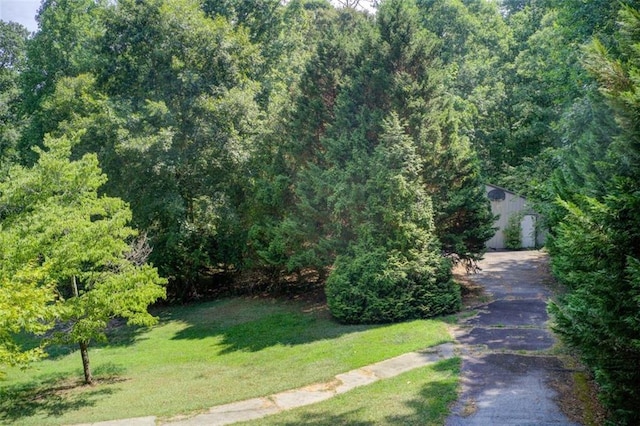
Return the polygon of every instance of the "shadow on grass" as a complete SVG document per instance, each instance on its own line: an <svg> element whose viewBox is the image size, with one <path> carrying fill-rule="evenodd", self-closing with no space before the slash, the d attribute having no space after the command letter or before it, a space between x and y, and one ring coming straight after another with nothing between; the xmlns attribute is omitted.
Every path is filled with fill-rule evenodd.
<svg viewBox="0 0 640 426"><path fill-rule="evenodd" d="M338 425L361 426L370 426L378 424L372 421L354 420L354 416L357 419L359 410L353 410L342 414L322 413L310 413L301 415L295 421L278 423L273 423L282 426L298 426L302 424L316 426L333 426Z"/></svg>
<svg viewBox="0 0 640 426"><path fill-rule="evenodd" d="M127 325L125 321L120 319L113 319L110 323L106 331L107 341L103 342L91 342L90 349L104 347L115 347L130 346L137 342L146 339L139 336L144 332L149 331L147 327ZM74 352L79 349L77 344L70 344L50 343L46 345L45 350L48 359L58 359ZM43 337L26 334L21 334L14 337L19 345L25 350L31 349L39 346Z"/></svg>
<svg viewBox="0 0 640 426"><path fill-rule="evenodd" d="M249 321L227 327L213 327L200 324L194 324L176 334L172 339L177 340L186 339L190 340L206 338L212 336L219 336L223 339L220 343L221 350L218 354L226 354L238 351L247 351L254 352L277 345L291 346L308 343L319 340L339 338L341 335L380 327L380 325L343 325L331 320L322 320L310 315L293 312L281 312L267 315L259 319Z"/></svg>
<svg viewBox="0 0 640 426"><path fill-rule="evenodd" d="M66 374L56 374L28 382L0 388L0 423L11 424L21 419L34 416L41 417L55 417L60 416L68 412L78 410L96 405L100 398L114 393L114 389L110 388L85 386L80 379L75 377L71 378ZM121 380L113 376L105 379L97 378L100 383L113 383Z"/></svg>

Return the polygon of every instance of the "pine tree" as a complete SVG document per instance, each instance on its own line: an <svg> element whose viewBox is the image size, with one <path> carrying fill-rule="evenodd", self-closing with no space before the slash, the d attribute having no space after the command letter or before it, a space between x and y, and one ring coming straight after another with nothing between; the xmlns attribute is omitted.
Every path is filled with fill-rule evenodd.
<svg viewBox="0 0 640 426"><path fill-rule="evenodd" d="M333 314L341 320L349 322L365 322L388 321L435 315L457 309L460 291L450 281L450 266L442 257L442 248L436 235L448 235L448 228L434 225L433 218L449 199L439 198L439 205L431 204L431 194L447 192L440 185L448 184L442 179L436 182L431 169L444 165L442 153L453 146L440 147L442 131L447 131L439 117L441 112L437 107L442 98L441 76L438 71L438 58L434 51L435 37L420 27L416 5L405 1L389 1L381 5L376 22L376 32L366 39L356 59L357 67L350 83L338 96L335 109L335 119L327 134L323 181L328 183L329 193L327 200L334 226L329 236L339 256L327 281L328 302ZM453 171L443 170L443 175Z"/></svg>
<svg viewBox="0 0 640 426"><path fill-rule="evenodd" d="M262 156L261 175L256 186L254 219L250 234L250 242L256 258L255 263L267 269L276 278L283 273L298 272L304 269L314 269L323 279L325 271L334 261L336 251L332 218L326 202L331 190L331 181L325 179L328 131L335 120L335 110L339 95L347 84L354 71L356 56L363 41L371 31L371 22L365 15L351 10L324 9L314 12L320 14L315 23L318 41L293 92L291 108L284 115L280 133L270 135Z"/></svg>
<svg viewBox="0 0 640 426"><path fill-rule="evenodd" d="M334 130L343 134L350 131L363 132L367 142L358 149L366 150L375 145L383 118L391 111L395 111L406 124L407 133L412 136L423 161L423 180L426 192L432 197L436 233L446 254L470 263L480 258L485 249L484 244L493 234L493 218L486 198L478 160L469 140L461 130L463 117L455 108L455 98L447 93L445 82L448 77L442 69L441 51L434 35L423 28L420 22L420 10L411 2L390 1L382 5L378 13L378 36L365 45L362 59L352 87L345 95L344 113L338 112ZM337 136L340 151L334 156L340 159L348 158L349 152Z"/></svg>

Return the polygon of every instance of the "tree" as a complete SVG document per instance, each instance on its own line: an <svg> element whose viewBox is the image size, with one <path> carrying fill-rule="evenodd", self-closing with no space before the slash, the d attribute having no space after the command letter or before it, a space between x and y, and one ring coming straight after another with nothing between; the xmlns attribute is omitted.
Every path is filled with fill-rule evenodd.
<svg viewBox="0 0 640 426"><path fill-rule="evenodd" d="M6 23L0 20L0 175L9 161L17 159L17 146L22 128L24 124L20 117L19 108L21 98L20 83L20 77L26 63L26 48L28 32L25 28L15 23Z"/></svg>
<svg viewBox="0 0 640 426"><path fill-rule="evenodd" d="M437 38L420 27L418 9L411 2L391 1L381 5L374 26L369 16L349 9L341 10L334 25L329 25L300 81L300 95L296 98L285 143L278 147L273 165L279 168L259 193L269 218L252 227L252 244L261 260L267 265L293 271L311 267L321 272L335 264L326 284L333 313L344 321L390 321L417 316L435 315L455 308L460 293L451 283L447 263L442 260L442 240L445 251L472 260L482 253L485 241L491 234L491 215L482 187L474 154L467 139L459 135L456 112L451 108L442 84L443 76L436 50ZM367 267L378 264L370 274L398 274L391 282L378 284L395 289L376 296L385 309L342 315L363 299L349 299L346 293L367 285ZM387 188L385 181L402 175L405 165L385 162L384 149L404 151L412 160L406 167L422 174L406 184L413 200L387 200L399 187ZM433 285L441 289L432 293L433 304L428 303L421 291L429 292ZM387 307L405 305L393 315ZM425 303L422 311L409 304ZM412 278L397 281L403 274Z"/></svg>
<svg viewBox="0 0 640 426"><path fill-rule="evenodd" d="M444 83L451 98L449 107L456 112L456 125L461 136L468 139L481 162L481 171L485 180L494 181L494 177L503 167L505 143L510 133L509 94L510 86L506 81L511 71L510 63L513 59L513 30L508 27L495 2L473 2L442 0L418 0L418 5L421 12L421 22L430 31L437 35L440 41L436 48L447 74Z"/></svg>
<svg viewBox="0 0 640 426"><path fill-rule="evenodd" d="M640 199L638 188L640 177L640 129L637 118L640 107L639 86L636 77L640 72L637 50L640 31L640 11L624 5L620 12L618 56L612 56L597 38L588 48L584 65L597 80L600 92L610 109L599 108L598 112L612 114L618 128L610 133L597 134L592 131L577 141L584 144L568 151L576 158L564 158L566 164L554 181L559 197L550 249L554 273L569 289L569 293L548 307L555 321L555 329L569 345L578 349L586 364L592 368L599 384L603 401L608 405L617 424L637 424L640 420L637 408L640 401L640 373L636 367L640 361L640 310ZM601 153L599 161L594 163L592 156L594 152Z"/></svg>
<svg viewBox="0 0 640 426"><path fill-rule="evenodd" d="M119 125L117 147L119 162L106 170L118 185L115 193L131 203L136 225L147 231L155 249L152 257L164 274L173 278L170 290L176 298L187 299L193 294L201 272L208 268L241 264L246 237L242 209L252 173L248 168L254 141L262 128L256 99L260 86L252 77L261 60L259 50L251 43L246 29L234 26L221 16L208 18L195 2L184 0L157 0L149 2L121 1L107 16L107 30L101 42L103 56L109 65L97 78L100 89L112 100L124 121Z"/></svg>
<svg viewBox="0 0 640 426"><path fill-rule="evenodd" d="M370 323L399 321L408 319L430 317L455 311L460 305L460 291L451 279L450 264L439 253L438 241L434 230L432 205L421 179L422 163L411 137L405 134L397 114L393 113L383 122L383 131L371 157L363 156L350 163L334 197L340 200L335 209L351 212L350 225L353 236L346 249L337 259L326 286L327 300L332 314L340 321L351 323Z"/></svg>
<svg viewBox="0 0 640 426"><path fill-rule="evenodd" d="M327 5L321 5L307 13L315 15L313 24L318 42L312 48L312 53L298 82L291 88L292 98L290 106L283 112L279 129L263 140L264 144L255 160L262 161L256 186L253 206L255 214L250 233L250 241L256 264L264 267L276 275L300 271L306 268L315 269L322 278L326 269L335 259L335 246L326 239L331 232L333 220L327 206L326 198L332 184L323 175L326 164L324 156L327 149L327 131L335 119L335 109L338 96L354 72L355 60L363 40L371 34L372 23L364 14L349 10L337 11Z"/></svg>
<svg viewBox="0 0 640 426"><path fill-rule="evenodd" d="M24 298L25 291L35 295L21 314L9 317L13 324L2 331L3 337L21 328L27 331L43 331L54 320L66 330L55 334L55 340L79 345L86 384L93 383L88 354L88 347L92 341L106 339L105 331L110 320L117 317L126 319L129 324L150 325L157 320L147 312L148 305L165 295L164 285L166 281L159 277L155 268L131 257L130 243L137 233L126 224L131 220L131 211L121 199L98 195L98 190L107 178L101 173L95 154L88 154L77 160L70 160L72 143L68 138L48 138L44 142L46 150L36 149L39 159L32 168L15 166L10 169L8 177L0 183L0 208L2 223L2 242L20 242L7 252L3 252L3 289L11 298ZM16 296L11 290L16 283L27 284ZM36 327L33 322L48 319ZM26 319L25 326L19 325L22 318Z"/></svg>
<svg viewBox="0 0 640 426"><path fill-rule="evenodd" d="M460 111L457 106L460 96L452 95L448 83L450 76L442 64L447 62L445 51L438 39L421 24L422 15L419 8L406 2L389 2L383 4L378 12L379 48L373 47L373 70L365 70L361 82L366 88L360 87L356 91L370 97L362 103L369 103L372 110L395 110L406 123L408 133L414 138L418 151L423 159L422 176L426 191L433 201L435 230L445 253L470 262L478 260L484 251L484 244L493 234L492 224L493 220L483 188L483 183L477 156L465 131L465 111ZM367 74L377 77L369 82ZM370 134L375 134L375 130L369 129ZM372 118L370 122L375 123L377 118ZM350 94L357 99L358 94Z"/></svg>
<svg viewBox="0 0 640 426"><path fill-rule="evenodd" d="M164 275L171 278L170 295L183 300L193 295L201 272L207 268L241 266L246 245L245 207L252 183L250 166L255 140L262 130L261 106L257 101L262 94L268 105L271 90L264 89L254 78L260 75L268 86L260 50L251 40L248 28L230 22L222 16L209 17L193 0L156 0L145 2L123 0L116 2L46 2L41 12L41 31L31 45L30 54L34 56L24 83L32 95L34 115L30 131L23 137L25 158L31 154L25 147L40 144L45 132L58 136L68 135L78 128L86 129L73 149L74 156L94 151L110 179L101 190L128 202L133 213L133 225L145 232L154 248L151 258ZM93 29L87 29L88 22L95 22ZM61 53L56 50L60 45L66 50Z"/></svg>
<svg viewBox="0 0 640 426"><path fill-rule="evenodd" d="M27 60L21 77L23 94L22 111L29 120L29 124L23 133L19 145L21 161L25 163L34 163L35 157L31 147L42 143L44 135L56 128L57 123L40 110L43 100L54 91L58 80L64 77L71 77L100 68L98 50L99 46L98 39L104 31L102 15L109 2L98 0L44 0L41 5L37 17L39 29L27 43Z"/></svg>
<svg viewBox="0 0 640 426"><path fill-rule="evenodd" d="M325 182L331 223L326 229L326 240L338 255L334 268L327 282L327 295L333 314L346 321L388 321L440 314L455 309L459 300L459 289L450 283L450 265L442 259L441 235L447 237L452 229L444 222L433 223L440 210L449 211L448 203L460 188L456 187L449 193L444 189L452 175L443 155L447 148L468 156L471 151L457 151L455 128L443 120L442 102L444 97L435 37L420 26L418 8L409 1L390 1L381 4L376 21L376 30L365 39L355 61L356 66L346 87L337 97L334 109L335 117L327 133L321 167L324 171L318 182ZM484 199L484 219L489 219L487 203ZM491 225L480 220L481 230ZM459 254L465 256L473 252L466 249ZM435 177L434 170L441 170L441 176ZM477 189L480 182L471 182ZM438 203L430 204L438 196Z"/></svg>

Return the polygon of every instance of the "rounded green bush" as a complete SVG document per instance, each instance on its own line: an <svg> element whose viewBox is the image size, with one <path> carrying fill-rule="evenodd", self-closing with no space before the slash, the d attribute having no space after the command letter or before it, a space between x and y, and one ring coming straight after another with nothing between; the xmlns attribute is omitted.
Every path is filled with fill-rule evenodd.
<svg viewBox="0 0 640 426"><path fill-rule="evenodd" d="M426 259L408 260L402 256L380 249L373 251L342 256L337 259L334 269L328 279L325 290L330 311L338 321L346 323L379 323L394 322L418 318L425 318L453 312L459 309L461 299L459 286L452 280L449 261L442 259Z"/></svg>

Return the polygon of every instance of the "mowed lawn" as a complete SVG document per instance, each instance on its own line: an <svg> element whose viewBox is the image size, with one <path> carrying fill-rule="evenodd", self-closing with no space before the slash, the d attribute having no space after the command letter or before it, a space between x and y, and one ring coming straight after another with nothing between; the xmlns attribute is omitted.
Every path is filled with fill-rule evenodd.
<svg viewBox="0 0 640 426"><path fill-rule="evenodd" d="M299 425L330 426L340 425L379 426L441 426L449 412L450 405L456 400L460 363L460 358L453 358L404 373L398 376L379 381L364 387L358 388L325 401L241 424L259 426L295 426Z"/></svg>
<svg viewBox="0 0 640 426"><path fill-rule="evenodd" d="M150 329L136 330L123 327L114 331L114 344L95 346L89 352L98 385L82 386L81 356L76 352L66 353L61 347L52 358L37 363L25 371L10 368L0 384L0 424L69 424L154 415L162 419L197 413L215 405L266 395L330 379L337 374L408 352L451 341L445 322L437 320L422 320L383 326L353 326L341 325L332 320L323 306L263 299L235 298L194 305L168 308L155 312L161 323ZM390 389L385 390L385 380L369 388L369 392L395 394L398 388L407 387L403 380L412 382L418 396L425 388L413 378L387 383ZM343 406L351 394L357 397L362 390L353 390L335 401ZM455 382L455 366L446 369L446 380Z"/></svg>

